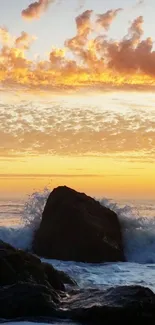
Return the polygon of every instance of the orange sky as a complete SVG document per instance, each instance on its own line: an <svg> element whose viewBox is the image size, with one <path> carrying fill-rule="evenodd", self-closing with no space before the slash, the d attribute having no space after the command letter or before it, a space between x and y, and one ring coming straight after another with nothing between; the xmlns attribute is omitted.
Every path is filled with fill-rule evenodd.
<svg viewBox="0 0 155 325"><path fill-rule="evenodd" d="M155 122L155 99L153 93L121 92L109 92L105 93L95 93L90 95L64 95L60 96L43 93L42 96L31 94L12 93L8 99L8 93L2 95L0 129L0 168L1 172L0 179L1 186L0 188L1 196L22 195L47 186L52 187L65 184L94 195L117 197L123 197L154 198L155 182L155 170L154 166L155 152L155 136L154 132Z"/></svg>
<svg viewBox="0 0 155 325"><path fill-rule="evenodd" d="M63 184L67 185L96 196L102 196L123 198L142 198L153 199L155 191L155 87L155 58L154 41L152 37L152 28L148 28L148 16L152 22L150 6L146 6L143 1L138 2L130 1L131 8L122 6L122 0L118 1L118 6L114 8L114 0L108 1L113 7L102 6L100 1L94 5L91 0L78 3L78 14L69 9L68 4L58 3L57 9L53 8L57 1L40 0L30 3L24 0L23 5L13 7L10 14L7 10L7 1L2 0L2 10L10 28L0 26L0 193L1 197L16 196L24 197L28 193L49 186L50 188ZM66 15L71 21L67 27L61 28L62 34L49 25L48 32L43 17L51 20L51 16L55 12L57 19L63 23L61 5L66 7ZM12 14L19 18L18 30L13 28L13 18ZM51 41L57 34L58 39L55 46ZM34 52L34 44L38 44L39 53ZM38 26L38 33L33 33L34 26ZM46 46L50 40L50 51Z"/></svg>
<svg viewBox="0 0 155 325"><path fill-rule="evenodd" d="M155 83L155 59L154 42L151 36L144 37L144 17L139 15L130 22L121 39L112 39L109 35L109 31L116 18L120 15L126 15L125 8L118 8L108 10L102 13L98 14L93 10L86 10L74 18L75 22L75 34L70 38L65 37L63 47L56 47L51 44L52 50L46 54L46 58L41 59L39 54L36 54L34 58L28 55L34 42L39 38L25 31L19 32L18 36L13 34L5 27L0 27L0 81L2 86L6 88L10 86L13 87L21 86L33 89L50 89L54 90L65 89L76 90L79 88L92 87L97 89L105 87L115 87L133 89L142 89L146 90L154 89ZM41 1L32 3L28 8L22 11L22 17L27 20L39 19L42 13L48 9L49 1Z"/></svg>

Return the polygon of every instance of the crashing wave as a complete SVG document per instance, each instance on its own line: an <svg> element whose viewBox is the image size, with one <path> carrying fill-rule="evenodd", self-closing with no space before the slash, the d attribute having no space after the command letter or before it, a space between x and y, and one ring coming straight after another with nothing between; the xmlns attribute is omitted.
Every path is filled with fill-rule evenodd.
<svg viewBox="0 0 155 325"><path fill-rule="evenodd" d="M155 217L150 218L145 216L139 216L138 210L137 210L130 205L121 206L113 201L103 198L104 199L99 199L100 203L105 206L116 212L119 218L122 228L124 243L126 259L130 262L147 263L155 263ZM21 225L17 227L0 227L0 238L5 241L8 242L17 248L26 249L30 249L34 232L38 227L40 223L42 215L43 210L50 192L49 188L45 188L42 192L36 192L29 196L24 206L21 216Z"/></svg>

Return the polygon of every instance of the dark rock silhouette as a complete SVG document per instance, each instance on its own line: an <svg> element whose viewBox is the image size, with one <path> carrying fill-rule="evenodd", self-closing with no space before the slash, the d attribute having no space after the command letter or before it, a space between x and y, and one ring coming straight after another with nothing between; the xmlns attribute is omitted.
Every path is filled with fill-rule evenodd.
<svg viewBox="0 0 155 325"><path fill-rule="evenodd" d="M29 283L34 285L38 284L40 285L44 285L47 287L51 287L55 290L60 291L65 291L65 284L75 285L77 283L71 279L68 275L61 271L56 270L52 265L46 263L42 263L38 257L24 251L15 249L11 245L7 244L0 240L0 286L10 285L15 283L24 282Z"/></svg>
<svg viewBox="0 0 155 325"><path fill-rule="evenodd" d="M125 322L136 324L139 321L155 321L155 296L150 289L138 286L120 287L107 289L103 291L93 289L74 291L71 292L67 295L62 295L57 293L50 288L42 285L35 285L31 283L17 283L10 286L0 287L0 300L1 304L0 311L0 317L4 323L4 319L15 320L20 318L31 321L33 317L36 323L41 316L43 321L53 322L55 320L61 324L65 319L88 324L111 324Z"/></svg>
<svg viewBox="0 0 155 325"><path fill-rule="evenodd" d="M42 263L38 257L20 250L17 250L0 240L0 322L3 323L7 321L33 321L53 323L54 321L61 323L66 320L69 324L69 320L89 324L114 324L126 322L135 324L141 321L143 325L146 321L153 324L155 320L155 294L148 288L137 286L125 286L105 289L101 291L97 289L80 289L76 286L65 287L65 283L75 284L74 280L70 279L68 275L55 269L47 263Z"/></svg>
<svg viewBox="0 0 155 325"><path fill-rule="evenodd" d="M150 321L155 320L155 312L154 308L155 304L155 294L149 289L144 287L136 286L120 286L118 287L111 288L101 291L96 289L84 290L79 290L75 291L71 294L69 299L65 302L63 302L63 308L65 308L65 312L67 317L73 320L88 324L109 324L107 325L116 324L122 324L126 322L129 324L135 324L139 321L150 320Z"/></svg>
<svg viewBox="0 0 155 325"><path fill-rule="evenodd" d="M94 263L112 261L125 261L122 239L121 230L118 218L116 214L108 208L104 207L97 201L83 193L78 192L65 186L61 186L53 190L48 199L44 210L41 223L39 229L36 231L33 243L33 249L36 254L48 258L86 262Z"/></svg>

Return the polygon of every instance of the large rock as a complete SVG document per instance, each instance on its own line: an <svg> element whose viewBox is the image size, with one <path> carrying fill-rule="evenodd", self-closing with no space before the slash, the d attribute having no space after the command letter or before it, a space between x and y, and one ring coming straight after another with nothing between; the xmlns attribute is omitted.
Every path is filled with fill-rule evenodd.
<svg viewBox="0 0 155 325"><path fill-rule="evenodd" d="M65 186L61 186L53 190L48 199L44 210L41 223L39 229L36 231L33 243L33 249L36 254L48 258L95 263L99 262L116 261L125 261L124 255L122 239L121 229L117 215L109 209L103 206L97 201L83 193L76 192L76 191Z"/></svg>

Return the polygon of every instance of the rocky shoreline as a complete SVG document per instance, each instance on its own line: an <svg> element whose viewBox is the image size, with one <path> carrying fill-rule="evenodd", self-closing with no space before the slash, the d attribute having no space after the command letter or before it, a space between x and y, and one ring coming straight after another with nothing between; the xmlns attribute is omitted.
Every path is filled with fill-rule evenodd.
<svg viewBox="0 0 155 325"><path fill-rule="evenodd" d="M67 273L57 270L50 264L41 261L38 255L46 257L67 260L72 260L95 263L100 261L105 262L125 261L124 254L121 230L117 216L114 212L100 205L100 203L82 193L79 193L67 187L59 187L52 192L47 201L43 214L41 223L39 228L34 235L33 248L33 253L27 252L17 249L0 240L0 323L12 321L26 321L50 323L70 323L101 324L110 325L124 322L133 323L146 321L155 322L155 295L149 288L140 286L118 286L100 289L94 288L87 288L81 289L76 282Z"/></svg>
<svg viewBox="0 0 155 325"><path fill-rule="evenodd" d="M110 322L127 321L151 321L155 320L155 295L150 289L139 286L123 286L113 287L103 290L86 288L81 290L74 280L64 273L57 270L47 263L44 263L36 256L17 249L1 241L0 248L0 322L17 320L15 321L27 320L35 322L40 321L49 323L56 320L61 323L66 320L67 322L71 321L83 323L99 324L104 322L104 324L110 324Z"/></svg>

